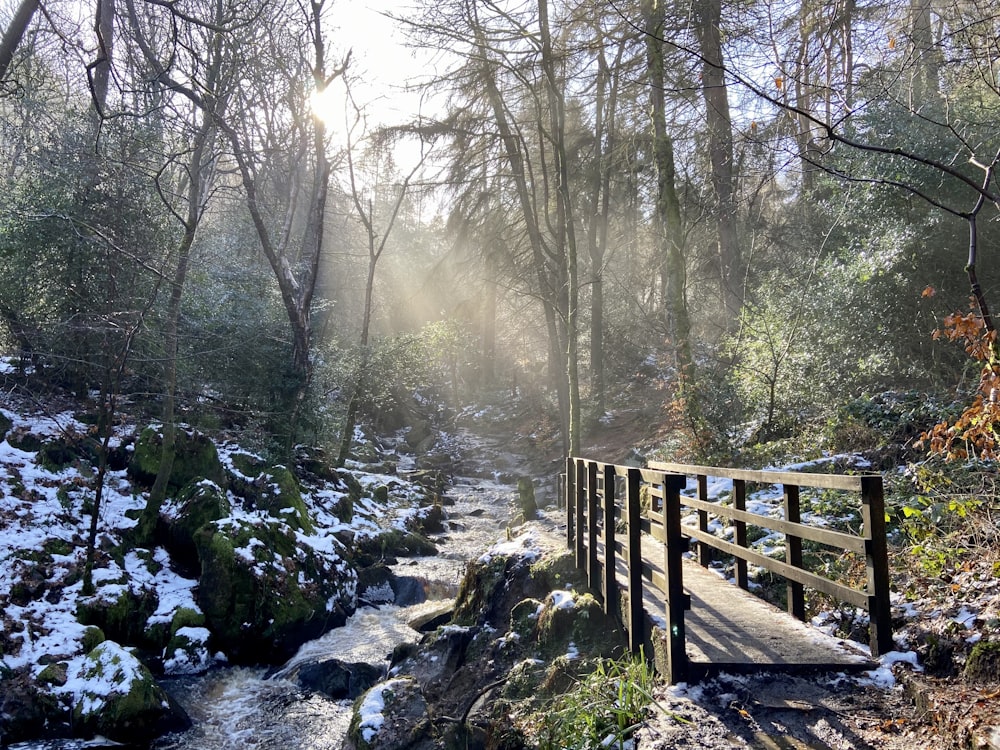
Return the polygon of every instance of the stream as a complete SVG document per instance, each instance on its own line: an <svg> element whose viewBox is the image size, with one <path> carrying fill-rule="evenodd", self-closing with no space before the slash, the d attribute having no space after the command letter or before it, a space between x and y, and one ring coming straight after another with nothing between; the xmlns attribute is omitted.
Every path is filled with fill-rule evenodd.
<svg viewBox="0 0 1000 750"><path fill-rule="evenodd" d="M426 602L404 607L393 605L359 608L345 625L303 645L293 658L277 671L244 667L221 668L197 677L172 679L163 683L168 692L184 707L195 726L184 733L167 736L153 745L154 750L231 750L247 748L274 750L340 750L348 731L353 700L336 701L303 689L287 677L303 664L334 658L347 662L362 662L385 667L395 645L419 640L422 635L406 623L436 609L455 596L467 561L498 541L510 519L516 498L516 487L491 479L457 478L445 495L455 504L446 506L449 531L434 537L440 552L435 557L403 558L392 569L397 576L416 579L425 592Z"/></svg>

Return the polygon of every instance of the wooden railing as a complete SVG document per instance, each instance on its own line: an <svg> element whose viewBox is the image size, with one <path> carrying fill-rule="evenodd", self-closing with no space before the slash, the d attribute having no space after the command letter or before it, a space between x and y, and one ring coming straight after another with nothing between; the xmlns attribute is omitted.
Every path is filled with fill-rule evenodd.
<svg viewBox="0 0 1000 750"><path fill-rule="evenodd" d="M627 629L630 649L652 648L652 629L643 607L643 580L651 582L664 596L666 623L664 634L665 658L671 681L683 680L687 671L684 612L691 605L683 587L682 557L693 538L698 542L698 561L707 567L715 550L734 557L737 584L746 590L750 563L785 577L789 613L804 620L806 587L867 611L870 619L870 646L873 657L893 649L889 597L889 583L882 480L879 475L856 476L744 470L653 462L643 469L572 457L566 463L567 543L575 550L577 566L587 572L590 588L602 595L605 612L620 617ZM800 489L813 488L853 492L859 495L862 529L859 535L801 523ZM856 588L806 570L803 561L803 540L857 554L865 559L866 579L864 588ZM782 485L784 518L776 518L746 511L747 484ZM784 535L784 560L769 557L749 548L747 527L766 529ZM708 499L708 477L733 480L729 505ZM643 559L641 534L645 533L662 543L662 558L655 563ZM724 519L733 525L733 542L709 532L710 519ZM695 478L696 497L682 495L689 475ZM684 508L697 514L697 526L681 523ZM615 572L617 559L625 569L625 582L620 588Z"/></svg>

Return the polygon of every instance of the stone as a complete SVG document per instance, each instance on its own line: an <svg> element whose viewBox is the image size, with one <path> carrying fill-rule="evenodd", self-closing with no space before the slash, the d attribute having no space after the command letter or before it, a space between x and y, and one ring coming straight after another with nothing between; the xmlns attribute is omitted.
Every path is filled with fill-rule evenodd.
<svg viewBox="0 0 1000 750"><path fill-rule="evenodd" d="M116 741L147 742L167 732L190 727L190 721L184 713L157 684L148 669L132 654L113 641L104 641L88 654L75 678L84 685L79 692L79 701L73 708L74 731L83 736L99 734Z"/></svg>
<svg viewBox="0 0 1000 750"><path fill-rule="evenodd" d="M226 484L226 475L213 442L202 433L178 427L176 431L175 456L167 491L168 495L174 496L189 483L195 480L207 479L224 488ZM151 487L158 472L162 453L162 427L150 427L143 429L136 442L132 458L128 467L128 475L141 486Z"/></svg>
<svg viewBox="0 0 1000 750"><path fill-rule="evenodd" d="M199 565L194 537L198 530L208 523L227 517L233 511L230 503L221 487L210 480L204 479L188 484L181 492L176 501L176 512L162 515L161 520L165 528L165 545L171 555L172 561L181 573L192 574L198 570Z"/></svg>
<svg viewBox="0 0 1000 750"><path fill-rule="evenodd" d="M519 503L523 518L526 521L536 519L538 510L536 503L533 483L531 478L522 476L517 480Z"/></svg>
<svg viewBox="0 0 1000 750"><path fill-rule="evenodd" d="M303 665L298 670L297 681L300 686L308 690L321 693L334 700L355 699L385 677L383 668L364 663L349 663L336 659L327 659L322 661Z"/></svg>
<svg viewBox="0 0 1000 750"><path fill-rule="evenodd" d="M993 683L1000 682L1000 641L980 641L974 645L967 659L963 675L970 681L980 683Z"/></svg>
<svg viewBox="0 0 1000 750"><path fill-rule="evenodd" d="M292 528L276 520L226 519L205 524L194 537L201 566L197 599L218 647L237 663L282 663L292 656L301 644L343 623L356 606L357 574L349 564L332 551L322 553L300 542Z"/></svg>
<svg viewBox="0 0 1000 750"><path fill-rule="evenodd" d="M400 750L418 747L420 743L428 737L430 726L427 720L428 706L415 679L410 676L387 680L372 687L357 701L345 745L346 750Z"/></svg>
<svg viewBox="0 0 1000 750"><path fill-rule="evenodd" d="M275 465L263 472L254 482L258 490L255 500L256 508L284 521L293 528L309 533L314 532L314 526L302 497L298 484L292 472L285 465Z"/></svg>

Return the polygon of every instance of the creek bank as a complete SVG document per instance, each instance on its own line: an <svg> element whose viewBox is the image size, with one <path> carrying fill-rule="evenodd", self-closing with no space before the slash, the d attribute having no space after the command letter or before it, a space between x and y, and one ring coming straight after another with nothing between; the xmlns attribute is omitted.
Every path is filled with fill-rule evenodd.
<svg viewBox="0 0 1000 750"><path fill-rule="evenodd" d="M364 583L367 568L436 549L425 535L444 524L438 490L448 478L442 469L403 471L412 461L373 440L364 449L375 461L336 469L318 448L301 448L289 465L272 463L230 441L212 439L193 429L181 429L168 498L151 526L151 539L142 538L140 526L162 439L161 427L121 428L113 440L97 539L92 593L82 590L86 539L92 509L95 456L86 418L68 412L51 417L26 415L2 408L3 428L0 439L0 569L0 745L39 738L103 736L142 743L188 724L184 712L163 694L155 680L161 676L198 675L220 664L280 664L306 642L343 623L359 604L359 595L377 599L378 583ZM390 589L407 587L406 577L389 574L381 580Z"/></svg>
<svg viewBox="0 0 1000 750"><path fill-rule="evenodd" d="M370 688L356 701L346 747L352 750L426 750L457 747L480 748L521 748L533 744L524 731L527 717L596 668L597 660L621 653L624 636L589 592L572 556L544 518L509 531L510 537L469 563L458 592L451 621L426 634L418 643L401 645L393 654L387 678Z"/></svg>

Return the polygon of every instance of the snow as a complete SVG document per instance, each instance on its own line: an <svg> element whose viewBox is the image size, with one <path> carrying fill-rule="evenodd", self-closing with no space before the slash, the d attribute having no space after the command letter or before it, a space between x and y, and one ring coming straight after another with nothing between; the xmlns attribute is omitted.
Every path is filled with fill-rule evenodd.
<svg viewBox="0 0 1000 750"><path fill-rule="evenodd" d="M570 610L576 607L572 592L564 590L556 590L551 592L548 597L552 603L553 610Z"/></svg>
<svg viewBox="0 0 1000 750"><path fill-rule="evenodd" d="M385 693L401 690L409 683L410 678L401 678L397 679L391 679L373 687L365 696L357 709L357 714L359 718L359 729L365 742L371 743L384 724L385 718L383 713L385 709Z"/></svg>
<svg viewBox="0 0 1000 750"><path fill-rule="evenodd" d="M530 562L539 559L542 555L542 550L538 538L537 531L529 530L509 540L495 544L485 553L479 557L478 562L482 564L488 564L494 556L519 557L526 559Z"/></svg>
<svg viewBox="0 0 1000 750"><path fill-rule="evenodd" d="M116 689L123 693L141 665L124 647L107 640L86 658L83 643L88 629L77 620L78 604L84 600L82 580L95 470L83 459L55 472L40 465L37 453L12 446L20 436L33 435L45 442L70 434L85 435L91 427L77 420L71 412L36 415L0 408L13 425L6 439L0 441L0 599L5 602L0 614L4 638L0 670L25 670L36 676L52 661L68 664L67 681L63 687L43 686L61 701L77 703L86 700L86 710L99 710L100 701ZM119 549L123 533L136 525L138 513L146 506L147 493L133 486L125 471L107 472L97 534L98 554L92 577L97 601L115 602L126 592L148 596L158 603L145 626L169 626L178 611L185 608L198 616L197 581L177 573L165 548L131 549L122 556L106 551ZM348 579L351 571L339 534L347 532L359 537L376 535L387 529L401 527L413 512L410 507L425 491L399 476L358 471L358 478L364 488L389 487L386 503L365 496L355 504L352 522L344 524L331 511L347 494L335 485L300 488L316 527L315 535L291 530L300 549L310 548ZM168 674L200 674L225 657L208 651L210 632L204 627L181 627L175 635L187 641L187 646L161 655ZM286 524L264 512L243 507L241 499L229 491L232 515L216 523L221 526L247 524ZM229 472L240 474L233 460L239 454L264 465L264 458L229 441L217 445L220 460ZM113 450L135 438L136 426L120 424L109 443ZM235 553L252 565L263 543L253 538ZM162 509L167 518L179 509L169 500ZM367 592L391 602L390 589ZM347 579L345 591L354 595Z"/></svg>

